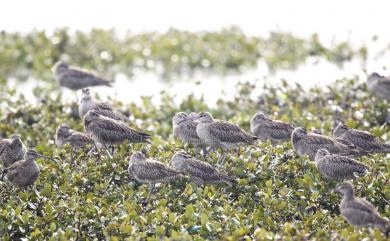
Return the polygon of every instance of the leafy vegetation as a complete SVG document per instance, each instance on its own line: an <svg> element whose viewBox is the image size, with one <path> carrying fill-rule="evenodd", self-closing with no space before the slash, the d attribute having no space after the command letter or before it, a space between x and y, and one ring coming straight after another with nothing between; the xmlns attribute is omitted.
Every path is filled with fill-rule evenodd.
<svg viewBox="0 0 390 241"><path fill-rule="evenodd" d="M271 71L282 69L293 69L306 61L308 57L324 58L333 63L340 65L357 56L365 61L367 54L367 49L363 46L354 50L347 41L335 43L328 47L319 41L318 36L314 35L308 39L300 38L285 32L273 32L267 37L248 37L237 27L231 27L215 32L190 32L171 29L164 33L153 32L137 34L119 34L112 30L108 31L96 29L89 32L72 32L65 29L59 29L50 34L44 31L36 31L28 33L0 33L0 81L6 82L10 77L22 80L33 77L38 80L53 81L50 70L54 63L61 59L75 65L96 70L112 75L116 73L124 73L131 77L135 70L153 71L167 79L173 74L187 74L197 70L210 71L223 74L230 71L243 71L247 69L256 67L259 61L264 61Z"/></svg>
<svg viewBox="0 0 390 241"><path fill-rule="evenodd" d="M133 126L153 134L153 146L136 145L129 148L127 143L119 146L113 159L108 159L105 155L89 157L84 153L79 153L73 158L69 147L57 151L53 139L57 124L66 123L78 131L83 129L81 121L70 114L72 106L61 101L61 96L55 97L43 96L41 104L34 105L5 86L0 93L0 136L8 136L14 133L20 133L27 144L43 154L57 157L56 161L38 160L41 170L41 175L35 186L25 190L16 190L6 183L0 181L0 231L3 240L102 240L159 240L163 239L182 240L220 239L227 240L305 240L309 239L324 240L386 240L378 229L356 229L345 222L339 211L340 196L328 191L336 184L325 181L317 171L313 162L296 156L290 143L274 147L269 143L259 143L257 147L249 147L241 150L241 156L232 152L225 164L226 172L239 178L239 184L234 187L208 185L200 189L193 184L183 181L160 186L146 207L141 204L148 192L147 185L138 186L128 177L126 157L136 150L146 147L148 156L168 164L173 153L183 147L172 138L171 118L177 111L210 111L215 117L237 123L248 131L250 116L260 110L275 118L291 122L296 126L321 129L329 135L335 120L344 120L349 126L369 130L385 140L390 141L389 126L382 124L389 106L368 94L364 84L355 78L339 80L326 88L315 88L305 91L298 85L293 85L283 82L275 87L265 85L260 96L251 98L255 86L248 83L239 84L237 93L233 101L219 100L215 108L210 109L202 100L190 96L178 105L174 103L172 96L164 92L160 107L153 105L149 97L144 97L142 105L115 102L116 107L126 113L130 113ZM372 172L367 176L353 181L359 195L365 197L376 206L383 217L390 217L390 163L388 157L379 154L371 157L365 157L360 160L372 167ZM218 156L214 153L208 161L215 163Z"/></svg>

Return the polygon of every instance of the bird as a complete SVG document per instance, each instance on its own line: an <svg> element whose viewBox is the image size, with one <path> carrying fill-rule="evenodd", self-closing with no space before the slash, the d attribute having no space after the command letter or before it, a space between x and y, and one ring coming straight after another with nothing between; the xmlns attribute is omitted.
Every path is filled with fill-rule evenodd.
<svg viewBox="0 0 390 241"><path fill-rule="evenodd" d="M36 158L40 158L51 159L50 157L45 156L38 153L35 150L31 149L26 152L23 160L19 160L8 167L3 169L2 174L6 176L8 181L14 186L18 188L24 188L33 185L38 178L40 173L40 170L35 161Z"/></svg>
<svg viewBox="0 0 390 241"><path fill-rule="evenodd" d="M95 150L97 145L100 144L105 148L110 158L112 158L112 154L107 147L119 144L127 140L131 143L150 143L150 135L136 130L128 126L124 123L101 115L95 110L90 110L84 117L83 121L86 132L91 136L95 143L95 146L91 149L90 153Z"/></svg>
<svg viewBox="0 0 390 241"><path fill-rule="evenodd" d="M202 149L203 155L205 159L208 152L207 151L207 145L203 140L199 138L196 131L198 123L192 120L187 114L183 112L178 112L180 113L176 113L172 119L173 132L173 136L178 139L179 139L186 144L189 144L194 146L196 155L198 155L199 149Z"/></svg>
<svg viewBox="0 0 390 241"><path fill-rule="evenodd" d="M165 183L173 181L178 179L182 179L184 176L182 173L167 166L166 166L160 162L153 160L148 160L142 152L136 152L128 158L129 160L128 172L131 177L135 178L138 182L143 183L149 184L150 188L148 195L146 199L147 201L155 188L155 184L160 183Z"/></svg>
<svg viewBox="0 0 390 241"><path fill-rule="evenodd" d="M15 134L13 135L12 135L10 139L0 139L0 161L2 161L3 167L7 167L11 165L15 162L20 160L23 159L26 152L26 148L22 142L21 139L20 135Z"/></svg>
<svg viewBox="0 0 390 241"><path fill-rule="evenodd" d="M93 139L86 134L78 131L72 130L69 126L65 124L60 124L62 125L59 125L56 131L55 142L56 146L60 148L66 144L68 144L74 149L81 149L89 145L93 145L94 143Z"/></svg>
<svg viewBox="0 0 390 241"><path fill-rule="evenodd" d="M364 164L353 159L348 157L329 153L329 151L325 149L319 149L315 157L315 164L318 170L323 176L329 180L333 180L340 181L354 178L357 175L364 175L368 173L369 167Z"/></svg>
<svg viewBox="0 0 390 241"><path fill-rule="evenodd" d="M171 161L172 165L177 171L182 172L190 176L192 181L194 181L198 186L202 186L206 183L215 184L222 183L226 183L231 187L235 182L235 177L226 175L216 170L213 166L208 163L193 158L189 155L183 151L180 151L175 153L172 157Z"/></svg>
<svg viewBox="0 0 390 241"><path fill-rule="evenodd" d="M99 103L94 101L91 96L89 88L86 88L82 89L82 97L79 104L79 113L81 120L89 110L96 110L100 115L105 116L109 118L125 122L129 120L126 116L121 113L114 110L110 104L106 103Z"/></svg>
<svg viewBox="0 0 390 241"><path fill-rule="evenodd" d="M260 138L261 141L265 141L270 140L272 144L276 144L290 140L292 132L295 129L288 123L276 120L272 120L262 113L257 113L251 118L250 125L251 133L256 136Z"/></svg>
<svg viewBox="0 0 390 241"><path fill-rule="evenodd" d="M98 76L89 71L79 68L71 66L67 63L63 61L58 61L53 67L54 78L61 84L59 85L72 90L76 92L76 99L77 97L77 90L79 90L87 87L98 86L106 86L111 87L113 82L104 78Z"/></svg>
<svg viewBox="0 0 390 241"><path fill-rule="evenodd" d="M382 76L375 72L372 72L367 78L367 86L368 90L375 94L378 97L385 100L390 101L390 79L386 77Z"/></svg>
<svg viewBox="0 0 390 241"><path fill-rule="evenodd" d="M310 133L308 133L306 129L302 127L298 127L294 129L291 138L292 144L295 151L301 156L307 154L310 160L314 160L318 149L327 149L330 153L348 156L353 155L351 156L356 156L367 155L368 153L360 149L355 148L344 144L337 141L327 136Z"/></svg>
<svg viewBox="0 0 390 241"><path fill-rule="evenodd" d="M236 148L243 145L254 145L259 138L250 134L246 132L236 125L231 123L219 120L215 120L210 113L206 112L202 112L197 115L193 115L192 119L199 121L196 131L199 138L212 148L220 148L222 153L219 159L219 165L222 166L225 159L227 155L227 151L230 149Z"/></svg>
<svg viewBox="0 0 390 241"><path fill-rule="evenodd" d="M390 153L390 145L383 143L380 139L368 132L356 129L350 128L343 123L339 123L336 127L333 132L333 136L337 138L345 140L366 151L372 153Z"/></svg>
<svg viewBox="0 0 390 241"><path fill-rule="evenodd" d="M335 187L332 191L337 192L343 194L343 198L340 204L340 211L349 224L359 227L377 227L388 237L390 233L390 225L389 221L381 217L379 213L375 207L371 203L364 199L355 196L355 191L353 185L349 182L344 182Z"/></svg>

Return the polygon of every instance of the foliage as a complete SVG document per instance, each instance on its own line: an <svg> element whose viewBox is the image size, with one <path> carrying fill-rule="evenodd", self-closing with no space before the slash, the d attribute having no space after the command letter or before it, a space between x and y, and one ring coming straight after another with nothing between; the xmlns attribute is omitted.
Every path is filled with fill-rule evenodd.
<svg viewBox="0 0 390 241"><path fill-rule="evenodd" d="M285 32L273 32L267 37L253 37L247 36L237 27L233 26L220 31L198 32L190 32L171 29L164 33L151 32L136 34L119 34L113 30L106 30L94 29L89 32L72 32L66 29L59 29L50 34L44 31L35 31L27 33L9 33L4 31L0 33L0 77L7 79L11 77L22 80L33 77L38 80L53 81L50 70L54 63L61 59L76 65L106 73L112 76L117 73L124 73L131 77L136 70L153 71L167 79L173 74L190 73L196 70L210 71L224 74L230 71L242 71L249 68L255 68L259 61L264 61L272 72L279 69L293 69L305 62L308 57L323 57L333 63L340 65L354 57L359 57L365 60L367 52L364 46L355 50L346 42L335 43L327 48L318 39L316 34L307 40Z"/></svg>
<svg viewBox="0 0 390 241"><path fill-rule="evenodd" d="M138 186L128 177L126 157L138 149L146 148L148 156L168 164L172 154L183 146L172 138L171 118L176 111L211 111L215 117L237 123L248 131L250 116L260 110L278 119L292 122L297 126L322 129L326 134L330 134L334 120L344 120L351 126L369 130L385 140L390 141L389 126L382 125L388 106L368 94L364 85L355 78L339 80L326 88L315 88L305 91L298 85L289 86L285 81L275 87L265 85L260 96L251 98L254 86L248 83L240 84L235 99L231 101L219 100L215 108L209 109L201 100L190 96L179 105L175 105L171 96L165 93L161 106L154 106L149 97L143 97L143 105L116 103L117 108L131 114L132 125L153 134L153 146L136 145L131 147L127 144L120 145L113 159L109 159L104 155L89 157L84 153L77 153L73 159L69 146L63 150L56 150L53 140L55 129L59 123L68 123L73 129L83 130L81 122L70 115L72 106L61 101L61 97L40 96L43 101L34 106L22 96L17 96L13 90L3 89L0 93L0 136L9 136L13 133L20 133L28 146L34 146L39 152L56 157L56 161L38 160L41 170L41 175L35 186L25 190L17 190L0 181L0 230L3 234L2 240L26 239L31 240L144 240L201 240L205 239L242 240L341 240L385 240L378 229L357 229L347 224L339 212L340 195L328 192L335 185L321 178L313 162L296 156L290 143L274 147L269 143L259 143L257 147L242 148L240 156L231 152L225 166L226 172L239 178L239 185L232 187L208 185L200 189L193 184L184 181L161 185L145 207L141 203L148 193L147 185ZM365 197L376 206L383 217L390 217L390 163L388 157L380 154L360 159L373 169L368 176L353 181L359 196ZM218 157L214 152L208 161L215 163Z"/></svg>

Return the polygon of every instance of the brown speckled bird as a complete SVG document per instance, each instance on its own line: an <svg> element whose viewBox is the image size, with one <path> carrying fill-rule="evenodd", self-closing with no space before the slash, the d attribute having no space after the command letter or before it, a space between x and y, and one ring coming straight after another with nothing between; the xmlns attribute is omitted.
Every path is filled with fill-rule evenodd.
<svg viewBox="0 0 390 241"><path fill-rule="evenodd" d="M214 167L207 163L193 158L184 152L180 151L173 155L171 162L174 168L179 171L191 176L191 180L195 182L198 186L202 186L209 183L211 184L226 183L230 186L235 182L235 178L231 176L226 175L216 170Z"/></svg>
<svg viewBox="0 0 390 241"><path fill-rule="evenodd" d="M339 184L333 191L339 192L343 194L343 198L340 205L340 212L345 218L349 224L359 227L378 227L388 238L390 231L390 225L389 221L382 218L375 207L369 202L364 199L355 196L354 188L352 184L348 182L344 182L346 183Z"/></svg>
<svg viewBox="0 0 390 241"><path fill-rule="evenodd" d="M196 130L198 123L193 121L190 117L190 116L183 112L179 112L172 118L173 134L174 137L179 139L186 144L189 144L194 146L196 155L198 155L199 151L199 149L202 149L204 159L205 157L206 159L207 151L207 144L202 140L201 140L197 134ZM196 115L192 112L192 116Z"/></svg>
<svg viewBox="0 0 390 241"><path fill-rule="evenodd" d="M86 88L82 90L82 97L80 101L79 108L79 113L81 120L89 110L93 110L97 111L99 115L105 116L109 118L125 122L129 120L126 116L121 113L114 110L111 105L107 103L102 103L96 102L92 99L89 88Z"/></svg>
<svg viewBox="0 0 390 241"><path fill-rule="evenodd" d="M24 159L16 162L2 171L6 176L8 181L14 186L20 188L24 188L33 185L38 178L40 173L40 170L35 161L36 158L52 159L48 157L40 154L39 154L34 150L31 149L26 152Z"/></svg>
<svg viewBox="0 0 390 241"><path fill-rule="evenodd" d="M291 135L294 128L288 123L276 120L273 120L261 113L256 113L252 118L250 124L251 133L256 136L260 138L260 140L264 141L271 140L272 144L276 144L287 141L291 140Z"/></svg>
<svg viewBox="0 0 390 241"><path fill-rule="evenodd" d="M202 112L197 115L190 117L200 122L197 127L197 134L201 140L202 140L208 145L213 148L221 148L222 154L219 160L219 165L223 166L223 163L226 158L228 150L241 146L250 145L254 145L259 138L250 134L249 134L236 125L231 123L214 119L210 113L206 112Z"/></svg>
<svg viewBox="0 0 390 241"><path fill-rule="evenodd" d="M375 153L373 152L382 153L390 153L390 144L385 144L378 138L370 133L369 132L355 129L349 127L343 123L339 123L333 132L333 136L337 138L345 140L364 150L368 152Z"/></svg>
<svg viewBox="0 0 390 241"><path fill-rule="evenodd" d="M59 126L58 127L56 132L55 141L57 147L62 147L63 145L68 144L74 149L81 149L89 145L93 146L94 142L87 134L70 129L68 125L63 124Z"/></svg>
<svg viewBox="0 0 390 241"><path fill-rule="evenodd" d="M91 136L94 141L96 145L91 151L95 150L97 144L101 144L106 150L109 156L112 158L112 154L108 148L108 147L122 143L127 140L131 143L150 143L150 135L133 129L122 122L103 116L99 115L97 111L91 109L84 117L84 126L87 133Z"/></svg>
<svg viewBox="0 0 390 241"><path fill-rule="evenodd" d="M61 61L54 65L53 70L55 78L59 82L61 86L68 88L75 91L85 88L95 86L100 86L102 85L107 86L111 86L112 82L106 79L100 77L86 70L70 66L66 63Z"/></svg>
<svg viewBox="0 0 390 241"><path fill-rule="evenodd" d="M160 162L153 160L149 160L140 152L135 152L129 159L129 163L128 172L130 176L134 178L141 183L146 183L150 185L150 190L147 199L148 200L152 192L154 191L156 183L165 183L173 181L177 179L180 179L184 177L181 172L179 172L171 168L166 166Z"/></svg>
<svg viewBox="0 0 390 241"><path fill-rule="evenodd" d="M353 155L358 156L362 155L366 155L368 153L359 149L346 145L326 136L310 133L308 133L306 129L302 127L298 127L293 131L291 139L294 148L297 153L301 156L306 154L309 156L310 160L314 160L316 154L319 149L327 149L330 153L348 156Z"/></svg>
<svg viewBox="0 0 390 241"><path fill-rule="evenodd" d="M354 178L358 175L364 175L368 173L369 167L362 163L355 160L351 158L334 154L329 153L326 149L319 149L315 157L315 163L318 170L323 176L329 180L335 180L340 181Z"/></svg>
<svg viewBox="0 0 390 241"><path fill-rule="evenodd" d="M0 161L2 162L3 166L3 167L7 167L11 165L15 162L23 159L26 152L26 149L20 138L20 135L15 134L11 136L11 139L0 139Z"/></svg>

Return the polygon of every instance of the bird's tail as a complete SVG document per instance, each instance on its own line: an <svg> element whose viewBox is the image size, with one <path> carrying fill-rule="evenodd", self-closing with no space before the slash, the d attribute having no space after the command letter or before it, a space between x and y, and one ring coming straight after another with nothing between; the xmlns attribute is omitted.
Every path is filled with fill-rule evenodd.
<svg viewBox="0 0 390 241"><path fill-rule="evenodd" d="M383 144L384 153L390 153L390 144Z"/></svg>
<svg viewBox="0 0 390 241"><path fill-rule="evenodd" d="M225 181L229 186L232 186L238 184L238 183L235 176L230 176L223 174L221 174L219 175L221 179Z"/></svg>
<svg viewBox="0 0 390 241"><path fill-rule="evenodd" d="M390 221L387 220L383 218L382 217L379 221L379 223L377 225L380 230L384 233L387 238L390 236Z"/></svg>
<svg viewBox="0 0 390 241"><path fill-rule="evenodd" d="M146 133L140 133L140 142L151 144L151 140L150 139L151 137L152 136Z"/></svg>

